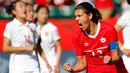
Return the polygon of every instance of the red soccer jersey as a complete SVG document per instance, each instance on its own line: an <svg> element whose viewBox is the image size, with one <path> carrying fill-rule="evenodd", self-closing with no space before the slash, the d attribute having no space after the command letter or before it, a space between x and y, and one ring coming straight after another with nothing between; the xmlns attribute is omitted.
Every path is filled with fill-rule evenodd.
<svg viewBox="0 0 130 73"><path fill-rule="evenodd" d="M79 56L86 55L87 63L87 69L88 73L104 73L105 70L105 73L116 73L116 69L115 65L112 65L104 64L103 59L104 61L104 56L107 55L111 56L109 45L110 45L110 42L113 42L117 41L118 37L117 39L117 34L115 28L112 26L101 21L101 22L98 23L98 26L96 34L93 36L91 36L84 32L80 31L74 36L73 41L73 45L75 49L76 55ZM99 55L97 58L96 54L99 53L101 54L99 58Z"/></svg>

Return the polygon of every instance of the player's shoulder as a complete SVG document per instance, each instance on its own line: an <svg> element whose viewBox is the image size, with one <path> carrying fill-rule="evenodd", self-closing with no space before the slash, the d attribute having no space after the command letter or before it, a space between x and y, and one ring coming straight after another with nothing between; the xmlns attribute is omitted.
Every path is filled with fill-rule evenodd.
<svg viewBox="0 0 130 73"><path fill-rule="evenodd" d="M6 28L11 28L15 25L14 22L15 21L11 21L6 24Z"/></svg>
<svg viewBox="0 0 130 73"><path fill-rule="evenodd" d="M130 11L126 11L123 13L122 14L119 18L118 21L125 21L129 22L130 18Z"/></svg>
<svg viewBox="0 0 130 73"><path fill-rule="evenodd" d="M46 27L47 28L51 30L57 30L57 28L53 23L49 22L47 22Z"/></svg>
<svg viewBox="0 0 130 73"><path fill-rule="evenodd" d="M35 23L31 22L27 22L30 24L28 25L36 26Z"/></svg>
<svg viewBox="0 0 130 73"><path fill-rule="evenodd" d="M124 11L126 12L122 13L121 17L128 18L129 18L130 14L130 11Z"/></svg>
<svg viewBox="0 0 130 73"><path fill-rule="evenodd" d="M105 31L115 31L115 29L113 25L106 23L108 22L100 21L101 29Z"/></svg>
<svg viewBox="0 0 130 73"><path fill-rule="evenodd" d="M76 40L81 38L83 36L83 32L81 30L77 30L74 34L72 39Z"/></svg>

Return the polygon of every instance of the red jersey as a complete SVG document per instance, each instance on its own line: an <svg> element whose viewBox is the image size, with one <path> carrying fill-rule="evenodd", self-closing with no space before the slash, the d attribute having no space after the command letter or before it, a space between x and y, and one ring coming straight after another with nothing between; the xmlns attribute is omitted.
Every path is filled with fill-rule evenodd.
<svg viewBox="0 0 130 73"><path fill-rule="evenodd" d="M103 59L104 61L104 56L106 55L111 56L111 52L109 47L110 43L118 40L116 31L114 27L101 21L101 22L98 23L98 26L96 34L93 36L88 35L86 32L80 31L74 36L73 41L73 45L75 49L76 55L79 56L86 55L87 63L87 69L88 73L104 73L105 70L105 73L117 73L116 70L116 69L115 65L112 65L104 64ZM98 56L97 58L96 53L99 53L103 55L99 57Z"/></svg>

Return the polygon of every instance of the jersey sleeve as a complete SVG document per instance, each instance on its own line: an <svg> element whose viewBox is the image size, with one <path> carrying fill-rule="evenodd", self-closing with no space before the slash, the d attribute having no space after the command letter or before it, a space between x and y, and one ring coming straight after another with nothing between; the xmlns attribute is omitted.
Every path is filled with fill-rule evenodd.
<svg viewBox="0 0 130 73"><path fill-rule="evenodd" d="M81 56L85 53L83 53L82 45L80 41L80 38L77 38L77 39L73 37L72 41L72 45L76 54L76 56Z"/></svg>
<svg viewBox="0 0 130 73"><path fill-rule="evenodd" d="M128 20L129 21L125 15L122 16L118 19L116 24L120 25L122 29L123 28L125 27L127 23L126 20Z"/></svg>
<svg viewBox="0 0 130 73"><path fill-rule="evenodd" d="M109 43L110 50L117 50L118 48L118 38L117 33L114 27L112 27L108 34L110 45Z"/></svg>
<svg viewBox="0 0 130 73"><path fill-rule="evenodd" d="M57 28L55 28L52 32L52 36L54 41L56 41L60 39L60 35Z"/></svg>
<svg viewBox="0 0 130 73"><path fill-rule="evenodd" d="M11 27L10 29L8 25L9 24L7 24L4 31L3 36L9 39L10 41L12 37Z"/></svg>

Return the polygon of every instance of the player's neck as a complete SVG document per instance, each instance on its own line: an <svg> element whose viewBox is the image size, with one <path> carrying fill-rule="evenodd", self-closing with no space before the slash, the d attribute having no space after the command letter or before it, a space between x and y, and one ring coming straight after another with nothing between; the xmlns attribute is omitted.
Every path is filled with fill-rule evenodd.
<svg viewBox="0 0 130 73"><path fill-rule="evenodd" d="M97 31L98 25L92 22L91 21L88 31L90 32L88 33L87 31L88 34L93 36L94 35L95 35Z"/></svg>
<svg viewBox="0 0 130 73"><path fill-rule="evenodd" d="M41 22L37 22L40 26L41 28L43 25L43 23Z"/></svg>
<svg viewBox="0 0 130 73"><path fill-rule="evenodd" d="M26 24L26 23L25 19L17 17L15 18L20 22L24 24Z"/></svg>

